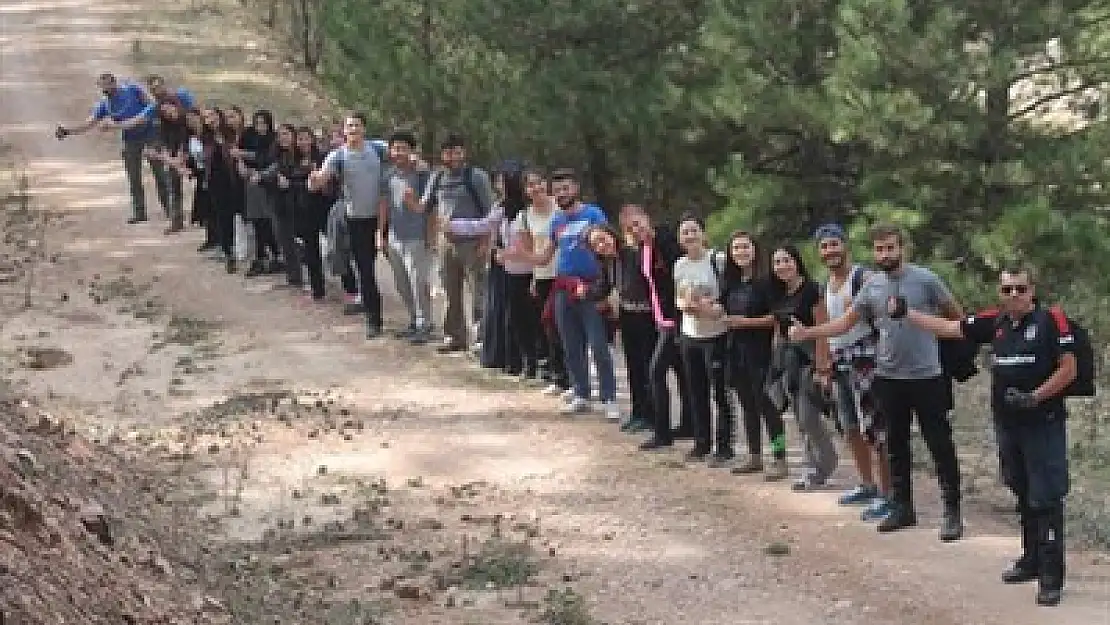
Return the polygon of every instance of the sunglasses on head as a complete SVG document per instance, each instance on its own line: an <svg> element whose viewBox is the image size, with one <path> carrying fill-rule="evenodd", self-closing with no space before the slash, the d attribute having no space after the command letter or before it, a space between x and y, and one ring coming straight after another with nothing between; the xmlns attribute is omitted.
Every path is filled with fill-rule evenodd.
<svg viewBox="0 0 1110 625"><path fill-rule="evenodd" d="M1029 291L1029 286L1025 285L1002 285L1000 287L1000 291L1003 295L1020 294L1018 295L1025 294Z"/></svg>

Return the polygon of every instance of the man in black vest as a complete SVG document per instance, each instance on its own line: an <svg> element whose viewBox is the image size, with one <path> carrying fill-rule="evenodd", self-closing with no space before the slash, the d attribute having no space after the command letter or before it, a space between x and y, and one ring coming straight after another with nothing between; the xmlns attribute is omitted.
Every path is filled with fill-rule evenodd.
<svg viewBox="0 0 1110 625"><path fill-rule="evenodd" d="M1056 606L1061 599L1065 570L1064 545L1064 499L1069 489L1065 392L1077 375L1074 337L1066 316L1058 309L1045 309L1036 302L1031 270L1021 267L1004 270L1000 275L1000 309L977 314L955 322L907 309L903 300L892 301L893 314L904 314L910 322L941 337L967 339L992 346L992 406L1004 479L1019 500L1023 554L1001 577L1006 584L1038 580L1037 605Z"/></svg>

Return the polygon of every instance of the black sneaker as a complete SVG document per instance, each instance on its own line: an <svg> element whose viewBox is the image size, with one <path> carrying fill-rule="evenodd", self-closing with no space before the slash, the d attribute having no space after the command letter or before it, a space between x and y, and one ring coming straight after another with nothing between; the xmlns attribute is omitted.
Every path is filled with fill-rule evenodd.
<svg viewBox="0 0 1110 625"><path fill-rule="evenodd" d="M670 448L673 446L673 441L669 440L662 440L655 437L652 437L642 443L638 448L642 451L652 451Z"/></svg>
<svg viewBox="0 0 1110 625"><path fill-rule="evenodd" d="M1060 604L1062 597L1062 584L1053 582L1049 583L1042 581L1038 589L1036 596L1036 604L1043 607L1053 607Z"/></svg>
<svg viewBox="0 0 1110 625"><path fill-rule="evenodd" d="M915 527L917 524L916 514L912 512L907 512L896 506L892 506L891 512L877 524L877 531L880 533L892 533L907 528Z"/></svg>
<svg viewBox="0 0 1110 625"><path fill-rule="evenodd" d="M411 335L407 337L410 344L417 345L422 345L427 344L430 340L430 333L427 329L421 328L415 329Z"/></svg>
<svg viewBox="0 0 1110 625"><path fill-rule="evenodd" d="M384 334L383 329L380 325L368 325L367 329L366 338L369 340L380 338Z"/></svg>
<svg viewBox="0 0 1110 625"><path fill-rule="evenodd" d="M437 353L442 354L451 354L465 351L466 350L465 346L452 342L450 343L446 343L440 346L436 349Z"/></svg>
<svg viewBox="0 0 1110 625"><path fill-rule="evenodd" d="M711 468L731 468L735 459L735 454L731 451L718 451L709 459L708 466Z"/></svg>
<svg viewBox="0 0 1110 625"><path fill-rule="evenodd" d="M394 338L403 340L411 338L418 330L415 324L409 324L408 326L402 329L397 329L393 334Z"/></svg>
<svg viewBox="0 0 1110 625"><path fill-rule="evenodd" d="M261 261L255 261L251 263L246 272L244 272L244 277L250 278L262 275L266 272L264 263Z"/></svg>
<svg viewBox="0 0 1110 625"><path fill-rule="evenodd" d="M964 533L964 526L962 522L962 518L958 507L950 507L945 510L939 532L939 537L942 542L953 542L962 538Z"/></svg>
<svg viewBox="0 0 1110 625"><path fill-rule="evenodd" d="M705 461L710 455L710 450L707 448L695 447L685 455L685 460L692 462Z"/></svg>
<svg viewBox="0 0 1110 625"><path fill-rule="evenodd" d="M149 218L145 217L133 217L128 219L126 223L129 225L134 225L147 222Z"/></svg>
<svg viewBox="0 0 1110 625"><path fill-rule="evenodd" d="M1001 578L1003 583L1008 584L1018 584L1033 581L1038 579L1038 574L1037 567L1032 563L1019 559L1009 568L1002 573Z"/></svg>

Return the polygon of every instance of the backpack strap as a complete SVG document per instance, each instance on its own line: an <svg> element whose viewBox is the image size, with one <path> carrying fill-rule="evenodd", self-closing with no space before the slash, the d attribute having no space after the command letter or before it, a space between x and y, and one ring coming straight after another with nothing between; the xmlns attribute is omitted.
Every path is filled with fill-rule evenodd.
<svg viewBox="0 0 1110 625"><path fill-rule="evenodd" d="M491 207L485 206L481 200L481 198L476 189L474 182L474 168L468 165L463 168L462 177L463 183L467 192L471 198L476 207L481 211L483 215L488 215Z"/></svg>
<svg viewBox="0 0 1110 625"><path fill-rule="evenodd" d="M713 272L714 276L718 283L720 283L722 271L718 261L719 256L724 254L721 252L712 248L709 252L709 263Z"/></svg>
<svg viewBox="0 0 1110 625"><path fill-rule="evenodd" d="M866 271L863 266L857 265L853 267L850 282L850 295L854 298L859 292L864 284Z"/></svg>
<svg viewBox="0 0 1110 625"><path fill-rule="evenodd" d="M1054 321L1057 331L1062 335L1071 333L1071 324L1062 308L1058 305L1054 305L1049 308L1048 312Z"/></svg>

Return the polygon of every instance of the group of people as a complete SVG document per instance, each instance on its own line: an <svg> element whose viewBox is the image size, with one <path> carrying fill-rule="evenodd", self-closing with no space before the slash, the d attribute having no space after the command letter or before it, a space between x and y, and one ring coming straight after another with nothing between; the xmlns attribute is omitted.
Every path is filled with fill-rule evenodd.
<svg viewBox="0 0 1110 625"><path fill-rule="evenodd" d="M442 289L446 302L439 353L473 352L482 364L545 387L567 415L593 411L593 360L602 414L628 432L648 432L642 451L671 448L678 439L693 439L686 459L775 482L790 477L784 413L792 412L804 455L792 487L796 492L826 489L839 463L837 431L854 465L857 484L840 497L841 505L863 505L862 517L886 533L917 525L911 482L911 425L914 415L936 466L944 507L939 538L952 542L962 537L960 470L949 417L954 405L952 357L946 357L946 342L992 345L992 402L1003 474L1019 501L1023 555L1002 577L1008 583L1039 580L1037 604L1058 604L1064 581L1063 501L1068 489L1065 395L1076 377L1075 341L1066 316L1036 301L1032 270L1019 266L1000 273L999 310L967 316L938 275L907 260L907 238L897 227L879 225L872 232L873 266L852 262L845 230L833 222L817 227L813 240L828 276L819 283L794 244L765 245L749 232L733 232L722 250L711 248L702 218L685 213L673 228L657 223L639 203L621 205L613 224L602 207L582 201L576 173L506 163L493 174L468 163L465 141L456 134L444 139L434 168L421 159L414 133L398 129L381 142L367 139L366 118L354 112L328 133L275 121L268 111L259 111L248 121L238 108L197 107L186 89L170 89L158 75L139 85L105 74L98 79L102 97L85 123L57 128L58 139L97 128L122 130L124 163L132 190L132 224L146 220L141 161L149 159L172 234L184 229L183 179L194 181L192 219L206 230L202 253L217 249L230 272L237 271L235 219L253 225L254 252L246 276L283 272L286 286L308 289L311 302L325 300L325 266L340 279L350 312L365 314L368 339L384 335L384 321L374 262L380 249L388 258L408 317L395 336L419 345L433 338L433 292ZM617 404L613 346L619 335L632 405L626 415ZM747 454L737 458L734 442L735 404L739 404ZM677 375L680 415L672 422L670 374Z"/></svg>

